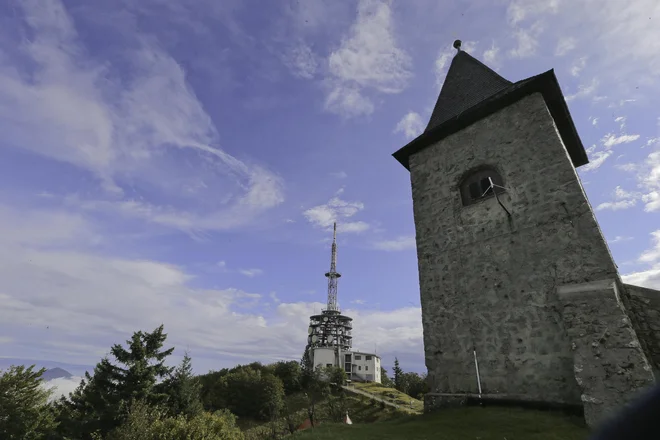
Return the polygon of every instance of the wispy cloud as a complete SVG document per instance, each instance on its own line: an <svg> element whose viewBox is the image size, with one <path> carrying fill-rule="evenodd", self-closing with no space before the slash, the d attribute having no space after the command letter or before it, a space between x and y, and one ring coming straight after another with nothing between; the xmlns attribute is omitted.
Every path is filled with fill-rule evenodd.
<svg viewBox="0 0 660 440"><path fill-rule="evenodd" d="M583 69L585 68L586 64L586 57L582 57L577 60L574 63L571 67L570 72L571 70L571 75L575 77L579 76Z"/></svg>
<svg viewBox="0 0 660 440"><path fill-rule="evenodd" d="M573 37L561 37L558 42L555 51L555 56L562 56L576 48L577 39Z"/></svg>
<svg viewBox="0 0 660 440"><path fill-rule="evenodd" d="M619 186L617 186L614 191L613 194L615 201L602 203L597 206L596 210L621 210L630 208L636 205L637 202L641 196L639 193L630 192L623 189Z"/></svg>
<svg viewBox="0 0 660 440"><path fill-rule="evenodd" d="M47 9L33 2L21 2L33 36L21 49L19 58L4 54L0 71L0 125L5 143L10 147L27 149L36 154L73 165L94 175L103 191L97 195L125 212L132 210L151 220L176 227L196 222L192 219L205 217L211 209L225 217L240 212L242 219L232 223L237 225L284 201L282 179L263 167L248 165L220 148L216 128L186 80L185 72L175 60L152 40L137 33L124 36L134 42L125 48L122 66L128 69L120 74L107 60L95 61L90 57L63 5L53 0ZM182 200L194 201L199 212L187 213L174 220L175 207L158 205L156 199L135 201L124 196L127 189L133 194L145 185L157 193ZM220 187L235 195L227 207L213 201ZM181 167L182 159L196 166ZM18 68L19 61L32 69Z"/></svg>
<svg viewBox="0 0 660 440"><path fill-rule="evenodd" d="M657 230L651 233L652 239L652 248L645 251L639 256L639 261L645 263L653 263L660 262L660 230Z"/></svg>
<svg viewBox="0 0 660 440"><path fill-rule="evenodd" d="M617 236L613 239L608 242L612 244L629 241L633 239L633 237L625 236Z"/></svg>
<svg viewBox="0 0 660 440"><path fill-rule="evenodd" d="M330 173L332 177L339 179L346 179L348 176L346 172L342 171L340 171L336 172Z"/></svg>
<svg viewBox="0 0 660 440"><path fill-rule="evenodd" d="M330 90L326 102L326 109L347 116L354 116L372 113L375 107L373 103L365 94L369 89L384 93L399 93L406 87L412 75L410 70L411 60L407 53L398 46L394 33L392 14L389 2L376 0L360 0L358 4L357 16L348 36L344 37L339 48L331 53L328 59L330 76L327 81Z"/></svg>
<svg viewBox="0 0 660 440"><path fill-rule="evenodd" d="M407 139L411 139L421 134L424 128L424 124L421 117L417 112L410 111L398 122L394 132L396 133L403 132Z"/></svg>
<svg viewBox="0 0 660 440"><path fill-rule="evenodd" d="M254 268L250 269L242 269L238 271L243 275L250 277L254 277L263 274L263 270L257 268Z"/></svg>
<svg viewBox="0 0 660 440"><path fill-rule="evenodd" d="M315 226L328 230L332 228L334 222L338 222L338 230L350 233L359 233L369 229L369 224L363 221L346 221L364 209L364 204L360 202L348 202L338 197L334 197L324 204L315 206L304 211L303 214L308 221Z"/></svg>
<svg viewBox="0 0 660 440"><path fill-rule="evenodd" d="M308 45L301 41L300 41L288 50L284 55L284 62L290 69L293 74L301 78L312 79L319 68L319 61L318 57L311 49Z"/></svg>
<svg viewBox="0 0 660 440"><path fill-rule="evenodd" d="M624 134L617 136L611 133L609 133L603 137L601 141L606 148L610 148L617 145L621 144L628 143L635 141L641 136L637 134L631 135Z"/></svg>
<svg viewBox="0 0 660 440"><path fill-rule="evenodd" d="M490 48L484 51L483 56L484 63L490 66L498 66L499 62L498 56L500 48L495 45L495 42L493 42Z"/></svg>
<svg viewBox="0 0 660 440"><path fill-rule="evenodd" d="M516 46L509 51L509 56L516 58L526 58L536 54L539 44L538 37L542 30L540 23L536 23L528 29L517 29L515 32Z"/></svg>
<svg viewBox="0 0 660 440"><path fill-rule="evenodd" d="M587 84L582 84L578 87L578 91L576 93L566 96L565 99L568 102L577 99L587 97L593 94L597 89L599 85L599 81L594 78Z"/></svg>
<svg viewBox="0 0 660 440"><path fill-rule="evenodd" d="M612 155L612 151L599 151L593 153L592 157L590 157L590 162L579 169L583 170L581 171L587 172L595 170L601 167L607 159Z"/></svg>
<svg viewBox="0 0 660 440"><path fill-rule="evenodd" d="M373 245L375 249L389 251L400 251L404 250L415 249L416 243L414 236L403 236L392 240L384 240L376 242Z"/></svg>

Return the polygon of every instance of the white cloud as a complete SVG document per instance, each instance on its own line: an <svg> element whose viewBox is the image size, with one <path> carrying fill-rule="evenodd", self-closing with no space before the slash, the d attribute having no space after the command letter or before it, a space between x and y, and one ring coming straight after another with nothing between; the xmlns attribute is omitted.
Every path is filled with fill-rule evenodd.
<svg viewBox="0 0 660 440"><path fill-rule="evenodd" d="M334 222L337 222L338 231L352 233L358 233L369 229L369 224L362 221L342 221L352 217L364 209L364 204L360 202L348 202L337 197L333 197L326 204L315 206L304 211L303 214L308 221L315 226L328 230L332 228Z"/></svg>
<svg viewBox="0 0 660 440"><path fill-rule="evenodd" d="M51 401L57 400L62 396L68 396L72 392L79 386L81 381L84 378L79 376L74 376L69 378L58 378L42 383L42 387L45 389L49 389L52 393L49 399Z"/></svg>
<svg viewBox="0 0 660 440"><path fill-rule="evenodd" d="M639 261L645 263L655 263L660 261L660 230L657 230L651 233L653 246L652 248L645 251L639 256Z"/></svg>
<svg viewBox="0 0 660 440"><path fill-rule="evenodd" d="M625 127L627 118L624 116L620 116L615 118L615 122L618 122L620 125L620 130L621 128L622 132Z"/></svg>
<svg viewBox="0 0 660 440"><path fill-rule="evenodd" d="M623 275L622 279L625 283L644 287L653 289L660 290L660 263L647 270L629 274Z"/></svg>
<svg viewBox="0 0 660 440"><path fill-rule="evenodd" d="M376 249L388 251L398 251L411 249L415 249L416 241L414 236L403 236L392 240L385 240L374 243L374 248Z"/></svg>
<svg viewBox="0 0 660 440"><path fill-rule="evenodd" d="M562 56L571 51L576 47L577 40L572 37L561 37L558 42L555 51L555 56Z"/></svg>
<svg viewBox="0 0 660 440"><path fill-rule="evenodd" d="M254 268L250 269L243 269L239 270L240 273L246 276L250 277L254 277L263 274L263 270L257 268Z"/></svg>
<svg viewBox="0 0 660 440"><path fill-rule="evenodd" d="M596 209L599 210L604 210L608 209L613 211L627 209L632 207L636 205L636 200L620 200L622 201L611 202L607 202L599 204Z"/></svg>
<svg viewBox="0 0 660 440"><path fill-rule="evenodd" d="M484 51L483 56L484 62L485 64L490 66L494 66L498 64L498 58L499 49L495 44L493 41L492 47Z"/></svg>
<svg viewBox="0 0 660 440"><path fill-rule="evenodd" d="M538 23L527 29L517 29L515 32L516 46L509 51L509 55L514 58L526 58L536 54L537 49L539 45L538 37L542 29Z"/></svg>
<svg viewBox="0 0 660 440"><path fill-rule="evenodd" d="M338 172L329 173L332 174L330 175L338 179L345 179L348 177L347 173L343 171L340 171Z"/></svg>
<svg viewBox="0 0 660 440"><path fill-rule="evenodd" d="M356 299L356 300L351 301L352 304L363 305L367 302L365 301L360 299Z"/></svg>
<svg viewBox="0 0 660 440"><path fill-rule="evenodd" d="M612 244L622 242L629 241L633 239L633 237L625 236L616 236L613 240L609 240L610 243Z"/></svg>
<svg viewBox="0 0 660 440"><path fill-rule="evenodd" d="M0 216L1 245L0 251L0 334L11 334L12 338L3 339L3 352L25 359L47 359L87 365L96 364L111 345L126 340L135 330L151 330L164 323L168 337L167 345L190 350L197 372L254 360L268 362L280 359L299 359L305 345L309 315L324 306L319 303L280 303L268 314L258 312L264 304L262 295L235 288L207 289L196 287L195 276L178 266L155 260L113 257L86 250L62 250L61 245L73 248L86 240L85 236L73 233L67 221L52 223L49 211L26 213L34 229L50 229L50 235L32 242L12 233L13 216ZM354 338L364 348L377 342L381 353L401 353L422 359L421 316L419 309L404 308L385 312L373 310L345 310L355 320ZM69 391L78 384L76 379L51 382L62 393ZM274 291L267 296L276 303L280 300ZM75 221L82 231L91 229Z"/></svg>
<svg viewBox="0 0 660 440"><path fill-rule="evenodd" d="M623 134L619 136L617 136L611 133L609 133L603 137L601 141L606 148L610 148L616 145L633 142L639 139L640 135L636 134L632 135Z"/></svg>
<svg viewBox="0 0 660 440"><path fill-rule="evenodd" d="M590 158L590 162L579 169L583 170L581 171L588 172L597 169L611 156L612 152L610 151L601 151L593 153L593 157Z"/></svg>
<svg viewBox="0 0 660 440"><path fill-rule="evenodd" d="M590 117L590 118L592 125L596 126L598 123L598 119L600 118L596 117Z"/></svg>
<svg viewBox="0 0 660 440"><path fill-rule="evenodd" d="M49 9L37 2L21 2L33 36L13 52L0 52L0 129L3 133L3 142L10 147L25 149L54 160L71 164L95 176L106 197L119 207L133 200L121 198L128 187L133 194L146 185L160 202L164 195L188 202L187 206L194 205L197 212L182 215L183 219L172 219L177 208L158 206L148 200L139 202L153 211L168 211L170 219L164 223L174 226L204 217L212 210L236 217L231 224L240 225L283 201L282 179L262 167L248 165L219 148L216 128L187 82L185 72L178 63L150 39L137 34L122 35L129 41L123 53L122 74L107 60L95 61L89 57L65 8L57 1L51 1ZM230 195L230 204L216 197L219 191ZM87 194L98 192L90 187Z"/></svg>
<svg viewBox="0 0 660 440"><path fill-rule="evenodd" d="M621 210L630 208L636 205L637 201L641 196L639 193L629 192L623 189L619 186L617 186L614 191L613 194L615 201L602 203L597 206L596 210L603 210L607 209L612 210Z"/></svg>
<svg viewBox="0 0 660 440"><path fill-rule="evenodd" d="M575 61L570 70L572 76L576 77L580 75L581 71L585 68L586 64L586 57L582 57Z"/></svg>
<svg viewBox="0 0 660 440"><path fill-rule="evenodd" d="M421 117L417 112L410 111L398 122L394 131L395 133L402 132L409 140L419 135L423 132L424 128L424 124Z"/></svg>
<svg viewBox="0 0 660 440"><path fill-rule="evenodd" d="M559 0L517 0L510 2L507 11L507 17L511 24L516 25L532 16L538 15L553 14L558 13Z"/></svg>
<svg viewBox="0 0 660 440"><path fill-rule="evenodd" d="M576 93L566 96L565 99L568 102L577 99L586 97L592 95L598 87L599 83L598 79L593 78L590 83L586 84L582 84L578 87L578 91Z"/></svg>
<svg viewBox="0 0 660 440"><path fill-rule="evenodd" d="M370 88L383 93L399 93L406 87L412 75L410 71L411 61L407 53L397 46L389 2L374 0L360 0L358 4L357 17L348 37L343 38L340 47L331 53L328 60L330 92L326 101L326 108L331 111L349 116L373 113L374 105L370 99L364 96L363 89Z"/></svg>
<svg viewBox="0 0 660 440"><path fill-rule="evenodd" d="M653 191L642 196L642 200L645 204L645 208L644 208L646 212L651 212L660 211L660 191Z"/></svg>
<svg viewBox="0 0 660 440"><path fill-rule="evenodd" d="M315 75L319 66L319 62L318 58L307 44L300 42L290 49L285 55L284 62L291 70L294 75L306 79L312 79Z"/></svg>
<svg viewBox="0 0 660 440"><path fill-rule="evenodd" d="M354 117L371 114L375 110L375 106L371 100L363 95L360 88L355 86L347 86L339 84L334 86L326 98L325 107L328 111L348 117Z"/></svg>

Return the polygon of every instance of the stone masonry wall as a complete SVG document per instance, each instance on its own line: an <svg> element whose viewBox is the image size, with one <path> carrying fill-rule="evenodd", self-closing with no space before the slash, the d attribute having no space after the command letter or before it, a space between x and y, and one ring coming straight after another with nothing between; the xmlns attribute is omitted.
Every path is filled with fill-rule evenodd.
<svg viewBox="0 0 660 440"><path fill-rule="evenodd" d="M573 373L573 355L562 315L564 308L557 295L557 286L619 277L617 271L572 164L541 95L535 93L413 155L410 162L426 361L432 393L477 393L477 385L472 348L477 351L483 392L527 399L566 403L579 403L581 394ZM465 172L484 164L494 166L502 176L507 192L499 198L512 215L511 218L493 197L467 207L462 206L458 185Z"/></svg>
<svg viewBox="0 0 660 440"><path fill-rule="evenodd" d="M660 291L632 285L625 284L624 288L627 293L627 307L629 311L636 331L641 344L654 371L656 380L660 380Z"/></svg>
<svg viewBox="0 0 660 440"><path fill-rule="evenodd" d="M626 314L618 292L616 279L588 283L559 286L558 295L563 305L563 319L570 340L574 358L574 371L577 382L582 392L585 420L589 426L596 426L646 389L654 384L653 375L630 320Z"/></svg>

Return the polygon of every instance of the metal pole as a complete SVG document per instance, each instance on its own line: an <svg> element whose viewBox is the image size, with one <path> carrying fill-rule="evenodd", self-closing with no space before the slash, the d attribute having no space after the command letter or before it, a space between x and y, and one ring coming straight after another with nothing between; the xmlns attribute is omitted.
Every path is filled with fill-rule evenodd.
<svg viewBox="0 0 660 440"><path fill-rule="evenodd" d="M480 379L479 369L476 351L476 347L473 351L475 365L476 373L478 388L479 395L479 399L481 399L482 391Z"/></svg>

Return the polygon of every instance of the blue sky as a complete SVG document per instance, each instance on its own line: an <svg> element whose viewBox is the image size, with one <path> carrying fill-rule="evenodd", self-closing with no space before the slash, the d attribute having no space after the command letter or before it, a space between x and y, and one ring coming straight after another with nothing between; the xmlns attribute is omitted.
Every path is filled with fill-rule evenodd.
<svg viewBox="0 0 660 440"><path fill-rule="evenodd" d="M390 155L424 130L453 54L452 41L460 37L464 49L513 81L554 68L591 162L578 171L619 268L629 282L660 289L660 83L660 7L655 0L640 0L629 5L591 0L490 2L414 0L185 1L143 0L102 1L10 0L0 6L0 353L9 357L91 364L137 329L150 330L163 322L179 356L189 348L198 372L256 360L299 359L305 344L308 316L324 303L332 222L339 221L339 303L355 320L355 347L380 352L387 367L397 355L405 369L424 371L418 284L409 175Z"/></svg>

